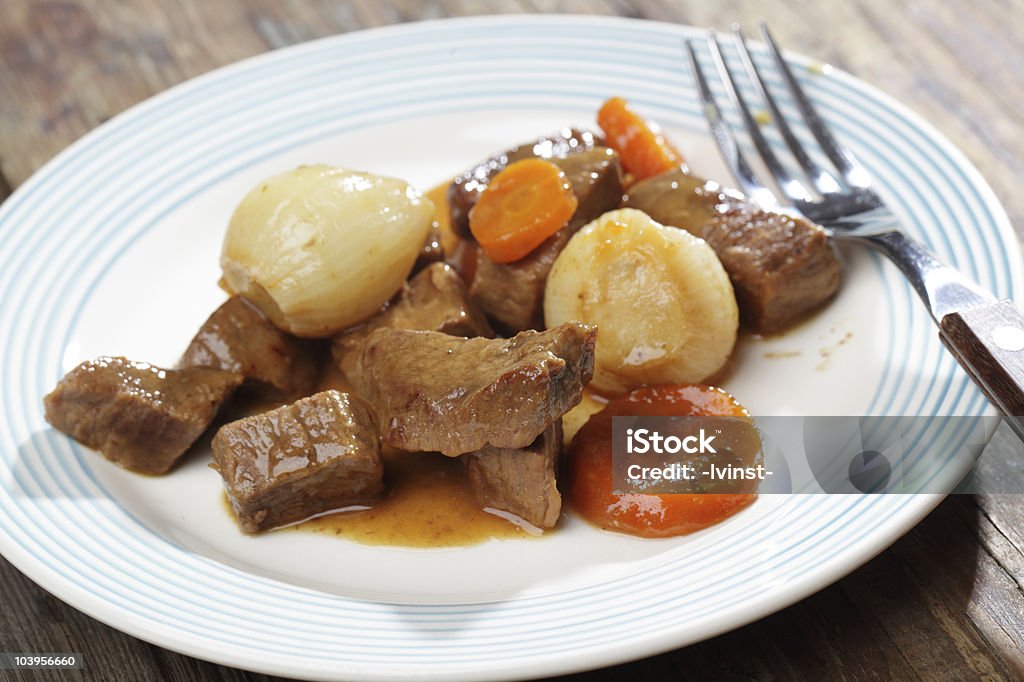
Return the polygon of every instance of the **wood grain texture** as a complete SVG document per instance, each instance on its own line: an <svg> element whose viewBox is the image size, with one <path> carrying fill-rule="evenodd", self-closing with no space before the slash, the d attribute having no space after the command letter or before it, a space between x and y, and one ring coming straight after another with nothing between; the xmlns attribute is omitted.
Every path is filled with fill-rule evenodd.
<svg viewBox="0 0 1024 682"><path fill-rule="evenodd" d="M687 0L473 0L414 1L138 0L131 2L14 0L3 3L0 37L0 200L74 139L132 105L183 80L250 55L341 32L408 21L474 14L548 12L622 15L725 28L734 20L752 28L763 17L784 46L847 69L917 111L960 147L990 183L1019 231L1024 229L1024 193L1017 191L1024 161L1024 0L1003 0L994 3L777 0L758 2ZM951 496L918 527L870 563L820 593L762 621L698 645L621 666L564 678L573 680L778 679L1024 679L1024 504L1019 493ZM4 679L83 679L270 680L168 652L113 630L64 605L0 559L0 651L82 651L87 669L42 675L11 673ZM990 475L1024 475L1023 446L1005 429L999 431L982 459Z"/></svg>

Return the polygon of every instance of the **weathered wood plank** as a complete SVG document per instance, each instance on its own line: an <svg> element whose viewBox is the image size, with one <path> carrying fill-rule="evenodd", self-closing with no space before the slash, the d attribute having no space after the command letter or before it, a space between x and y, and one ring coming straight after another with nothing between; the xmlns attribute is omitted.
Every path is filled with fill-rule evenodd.
<svg viewBox="0 0 1024 682"><path fill-rule="evenodd" d="M978 474L985 483L979 488L984 493L977 496L976 501L995 531L983 537L985 544L989 546L1018 585L1024 590L1024 446L1006 426L1002 426L996 433L978 465Z"/></svg>

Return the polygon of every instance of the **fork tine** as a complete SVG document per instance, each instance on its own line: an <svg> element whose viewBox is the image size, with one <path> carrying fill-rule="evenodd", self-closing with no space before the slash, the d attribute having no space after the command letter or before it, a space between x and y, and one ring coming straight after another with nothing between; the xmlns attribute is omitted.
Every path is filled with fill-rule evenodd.
<svg viewBox="0 0 1024 682"><path fill-rule="evenodd" d="M761 132L760 128L749 108L730 69L726 63L719 44L716 33L712 31L708 36L708 46L721 79L727 86L729 96L736 109L740 112L743 123L762 160L782 191L789 199L799 202L809 201L813 199L810 192L799 181L795 180L780 162Z"/></svg>
<svg viewBox="0 0 1024 682"><path fill-rule="evenodd" d="M771 191L759 181L740 150L728 124L724 119L711 91L696 55L692 40L684 40L691 67L704 107L704 114L710 129L712 136L720 150L722 157L740 188L743 192L763 206L777 206L778 202Z"/></svg>
<svg viewBox="0 0 1024 682"><path fill-rule="evenodd" d="M867 187L870 183L870 176L854 157L851 152L836 141L809 100L790 69L768 29L766 23L762 21L760 25L761 34L806 123L829 159L841 173L849 184L858 187Z"/></svg>
<svg viewBox="0 0 1024 682"><path fill-rule="evenodd" d="M744 34L738 24L733 24L732 31L735 45L745 69L760 98L768 107L773 121L796 160L820 194L825 195L841 191L840 183L834 176L822 168L810 158L795 135L767 87L749 51Z"/></svg>

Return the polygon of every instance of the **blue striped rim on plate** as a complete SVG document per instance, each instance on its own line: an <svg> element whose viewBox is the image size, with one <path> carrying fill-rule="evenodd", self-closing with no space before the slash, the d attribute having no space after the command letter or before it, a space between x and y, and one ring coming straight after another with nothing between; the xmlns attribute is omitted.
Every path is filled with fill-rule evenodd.
<svg viewBox="0 0 1024 682"><path fill-rule="evenodd" d="M86 306L108 269L166 215L218 181L300 145L385 122L409 122L458 109L491 112L549 105L590 116L597 101L621 93L669 126L700 132L704 124L681 59L680 36L697 34L688 28L650 22L573 17L527 17L433 22L358 33L282 50L208 74L143 103L89 134L40 171L0 208L0 324L12 332L0 342L5 371L1 388L5 428L0 446L0 551L33 579L65 600L112 625L161 645L223 663L300 677L390 679L434 674L445 679L518 677L570 671L637 657L700 639L759 617L824 586L886 546L930 510L939 497L792 496L774 513L754 520L723 544L696 555L673 554L631 578L582 584L550 594L520 596L489 604L388 604L348 599L246 573L185 549L153 531L114 498L88 465L90 454L44 427L40 400L64 371L64 356ZM1017 241L991 191L961 155L916 116L846 74L817 75L802 75L815 103L874 173L912 232L1000 296L1020 295L1022 279ZM942 350L926 317L906 313L918 303L897 275L875 262L890 295L880 316L892 330L892 345L867 414L981 414L985 400ZM751 565L749 552L765 536L777 546L766 565Z"/></svg>

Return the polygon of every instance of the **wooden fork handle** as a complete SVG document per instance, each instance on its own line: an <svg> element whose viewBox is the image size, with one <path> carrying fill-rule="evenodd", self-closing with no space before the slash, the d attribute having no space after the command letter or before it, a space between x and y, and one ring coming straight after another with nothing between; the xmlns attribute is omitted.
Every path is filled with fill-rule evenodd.
<svg viewBox="0 0 1024 682"><path fill-rule="evenodd" d="M1010 425L1024 440L1024 313L1011 301L1004 300L948 314L940 322L940 338L996 407L1007 416Z"/></svg>

